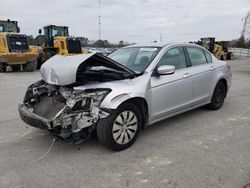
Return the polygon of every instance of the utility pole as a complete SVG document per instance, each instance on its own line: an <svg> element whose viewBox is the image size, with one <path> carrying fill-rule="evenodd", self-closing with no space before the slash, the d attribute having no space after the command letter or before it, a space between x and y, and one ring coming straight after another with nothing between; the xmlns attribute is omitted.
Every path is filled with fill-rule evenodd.
<svg viewBox="0 0 250 188"><path fill-rule="evenodd" d="M99 20L99 40L101 40L101 0L98 0L99 6L99 18L98 16Z"/></svg>

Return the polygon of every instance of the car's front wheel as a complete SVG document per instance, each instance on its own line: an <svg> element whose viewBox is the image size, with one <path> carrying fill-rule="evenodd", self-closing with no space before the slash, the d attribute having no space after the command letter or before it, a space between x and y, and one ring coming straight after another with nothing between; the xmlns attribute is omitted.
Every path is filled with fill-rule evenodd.
<svg viewBox="0 0 250 188"><path fill-rule="evenodd" d="M106 118L99 121L97 125L97 130L96 128L98 138L100 142L112 149L118 151L123 150L131 146L135 141L140 131L142 122L141 114L137 106L136 106L131 103L127 103L120 106L111 114Z"/></svg>

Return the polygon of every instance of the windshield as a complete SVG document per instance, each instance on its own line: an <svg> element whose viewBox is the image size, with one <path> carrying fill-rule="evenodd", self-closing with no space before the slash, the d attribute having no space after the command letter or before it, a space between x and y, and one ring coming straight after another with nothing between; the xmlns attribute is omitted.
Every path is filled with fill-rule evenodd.
<svg viewBox="0 0 250 188"><path fill-rule="evenodd" d="M132 47L128 48L121 48L107 56L124 66L137 73L142 73L149 65L153 60L160 50L162 48L156 47Z"/></svg>
<svg viewBox="0 0 250 188"><path fill-rule="evenodd" d="M4 26L0 24L0 32L4 32Z"/></svg>
<svg viewBox="0 0 250 188"><path fill-rule="evenodd" d="M67 36L67 34L64 28L62 26L61 28L59 27L55 28L53 28L52 31L52 37L59 36Z"/></svg>
<svg viewBox="0 0 250 188"><path fill-rule="evenodd" d="M202 46L209 46L210 44L210 39L209 38L205 39L206 38L202 39L201 38L201 42Z"/></svg>
<svg viewBox="0 0 250 188"><path fill-rule="evenodd" d="M0 25L0 32L13 32L17 33L18 32L17 25L15 23L7 22L1 22Z"/></svg>

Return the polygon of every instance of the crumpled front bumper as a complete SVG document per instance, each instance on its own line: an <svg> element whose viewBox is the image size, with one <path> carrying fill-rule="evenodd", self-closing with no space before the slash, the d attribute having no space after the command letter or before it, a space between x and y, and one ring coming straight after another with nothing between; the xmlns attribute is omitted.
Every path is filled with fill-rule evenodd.
<svg viewBox="0 0 250 188"><path fill-rule="evenodd" d="M22 120L26 123L34 127L41 129L48 130L52 129L52 122L49 120L39 116L33 113L29 110L25 104L19 104L18 108L19 114Z"/></svg>

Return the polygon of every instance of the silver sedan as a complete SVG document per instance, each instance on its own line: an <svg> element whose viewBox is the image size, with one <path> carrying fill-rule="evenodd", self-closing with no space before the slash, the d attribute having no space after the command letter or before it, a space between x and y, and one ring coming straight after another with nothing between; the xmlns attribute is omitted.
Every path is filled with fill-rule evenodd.
<svg viewBox="0 0 250 188"><path fill-rule="evenodd" d="M91 53L86 55L66 56L54 56L41 66L41 75L42 79L29 86L25 95L23 103L19 105L20 117L28 124L35 127L48 130L55 136L71 142L79 142L88 139L92 132L96 130L99 141L113 150L122 150L132 146L139 134L140 130L159 121L201 106L206 106L214 111L221 108L231 84L232 73L228 64L215 58L209 51L197 45L184 43L182 44L158 44L134 45L122 48L112 53L107 57L97 53Z"/></svg>

